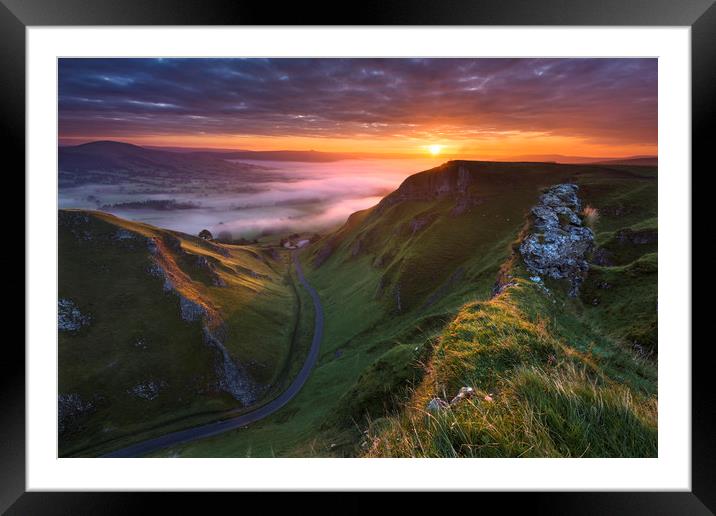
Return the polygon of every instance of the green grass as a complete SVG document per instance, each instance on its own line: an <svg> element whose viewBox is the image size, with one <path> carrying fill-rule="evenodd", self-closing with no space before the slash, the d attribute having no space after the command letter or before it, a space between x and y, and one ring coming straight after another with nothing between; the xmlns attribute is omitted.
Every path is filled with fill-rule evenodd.
<svg viewBox="0 0 716 516"><path fill-rule="evenodd" d="M579 300L566 298L562 283L547 280L545 288L531 283L517 261L509 268L518 283L493 300L466 304L442 334L428 364L426 378L413 386L413 392L402 409L382 416L379 432L367 427L361 448L366 456L577 457L654 457L658 453L656 363L645 357L656 350L656 318L657 266L656 243L636 244L614 238L619 231L656 231L656 177L653 171L619 168L630 175L615 177L589 170L575 174L583 202L599 209L600 216L595 228L598 244L611 252L612 259L619 264L611 267L592 266ZM426 412L427 403L435 395L449 400L461 386L474 386L478 396L438 415Z"/></svg>
<svg viewBox="0 0 716 516"><path fill-rule="evenodd" d="M644 355L654 354L658 350L657 337L658 246L657 241L657 186L655 169L648 167L630 167L640 179L616 181L593 181L581 189L588 202L600 208L600 219L596 228L597 243L609 256L611 266L591 266L590 272L581 292L585 321L612 339L629 347ZM624 238L617 238L619 234L633 235L639 234L648 236L645 243L636 243Z"/></svg>
<svg viewBox="0 0 716 516"><path fill-rule="evenodd" d="M657 351L657 253L649 253L641 256L626 266L604 267L593 266L582 290L581 297L585 303L592 305L587 312L587 317L591 320L607 334L617 339L638 347L642 353L650 354Z"/></svg>
<svg viewBox="0 0 716 516"><path fill-rule="evenodd" d="M302 363L306 348L302 336L293 334L299 325L295 290L288 275L287 257L274 261L261 259L260 248L249 246L224 246L224 253L197 238L126 221L106 214L75 211L61 211L61 221L76 220L59 224L59 297L71 299L83 313L91 316L91 323L77 332L59 332L59 393L77 394L94 404L94 411L76 419L60 437L60 455L90 455L152 436L216 419L226 412L243 406L228 394L216 388L216 353L204 341L201 321L187 322L180 317L179 297L163 290L163 280L148 273L152 260L145 237L178 238L182 249L168 251L178 266L178 288L184 295L212 309L223 328L225 345L236 361L242 364L256 383L269 389L259 395L258 404L274 393L270 386L283 385L297 370L294 363ZM197 256L204 256L217 264L217 272L226 283L226 287L213 286L208 273L195 265ZM131 394L132 387L150 380L162 386L158 396L150 401ZM134 238L116 239L119 228ZM254 271L256 277L238 271Z"/></svg>
<svg viewBox="0 0 716 516"><path fill-rule="evenodd" d="M401 419L382 418L380 431L368 431L364 446L368 457L653 457L657 455L656 404L650 401L634 400L629 390L617 385L600 386L583 370L572 366L556 371L547 371L541 368L518 368L501 385L502 393L488 402L482 398L467 400L442 413L420 413L413 418L405 416Z"/></svg>
<svg viewBox="0 0 716 516"><path fill-rule="evenodd" d="M417 380L422 374L422 369L418 361L420 347L407 344L400 344L394 346L377 358L359 377L354 384L339 400L339 409L336 413L333 421L340 423L360 422L365 418L370 418L372 414L379 415L390 410L401 388Z"/></svg>
<svg viewBox="0 0 716 516"><path fill-rule="evenodd" d="M635 376L652 376L649 365L617 347L609 353L600 352L599 346L606 343L597 335L587 335L592 344L582 351L574 339L584 339L584 326L577 335L562 320L573 317L559 306L563 300L558 293L548 292L528 280L518 277L517 284L490 301L467 304L444 331L430 361L427 377L416 386L404 409L382 423L383 430L363 442L367 456L414 457L651 457L657 454L656 396L639 389L640 381L631 382L622 372L627 363ZM472 386L477 395L437 414L425 411L432 397L452 398L462 386Z"/></svg>
<svg viewBox="0 0 716 516"><path fill-rule="evenodd" d="M648 354L656 350L656 243L633 245L617 238L619 231L656 231L656 171L647 167L616 167L481 163L469 165L476 179L469 192L480 201L463 213L454 215L455 199L408 200L353 215L343 228L300 252L307 278L318 291L325 310L325 330L318 363L301 392L282 410L246 428L158 452L154 456L211 457L338 456L650 456L656 455L656 364ZM92 396L100 387L109 401L77 431L62 450L83 454L115 446L220 417L237 405L229 396L197 392L186 379L211 374L206 348L196 343L201 327L177 321L177 303L143 274L147 255L103 246L95 248L61 232L60 295L83 301L79 305L100 315L84 334L60 336L61 390ZM218 262L217 270L229 287L214 287L209 276L179 255L177 262L191 280L186 288L214 308L226 328L228 349L267 386L264 401L280 393L300 367L311 338L314 314L311 301L284 261L263 260L264 246L232 246L228 258L196 238L179 235L185 253L206 255ZM512 247L542 187L566 181L578 182L583 202L600 210L595 229L598 245L610 251L614 266L592 266L579 299L568 298L561 282L547 281L544 288L529 281L518 260L511 260ZM126 385L148 374L171 374L166 399L140 403L125 399ZM474 386L479 395L440 415L425 415L425 407L431 396L450 398L464 385ZM139 334L156 335L157 347L148 347L146 362L129 343ZM103 216L101 222L152 235L162 230ZM494 282L499 274L511 274L518 284L490 300ZM449 165L415 176L413 181L432 180ZM319 267L315 259L329 242L333 252ZM236 265L261 273L260 279L236 272ZM414 232L410 223L425 218L430 224ZM111 358L123 367L106 373Z"/></svg>
<svg viewBox="0 0 716 516"><path fill-rule="evenodd" d="M392 436L422 435L425 404L431 395L451 397L463 385L472 384L483 394L502 392L491 405L472 403L485 411L464 413L465 431L490 436L489 426L479 427L480 420L499 426L494 417L504 422L502 442L491 448L464 448L457 455L598 456L653 456L655 452L656 364L635 354L633 346L621 336L637 312L655 319L655 306L637 303L643 292L632 288L638 285L656 291L656 274L649 273L624 284L618 294L633 310L620 322L604 311L617 297L595 306L583 299L569 299L558 282L548 282L549 295L528 281L518 265L508 270L522 279L509 303L488 300L497 275L510 258L511 246L524 226L525 217L543 187L566 181L578 182L582 199L601 211L595 230L606 241L621 228L656 228L656 172L642 167L609 167L538 164L478 164L478 181L470 188L481 202L459 216L452 215L454 199L403 201L381 210L367 210L354 215L344 227L301 252L306 276L320 294L324 307L326 324L319 362L300 394L280 412L252 426L155 454L191 457L260 456L452 455L444 445L423 449L415 439L406 440L400 450L376 445ZM432 217L430 225L413 233L409 224L417 217ZM316 258L330 241L333 251L319 267ZM493 342L479 353L475 352L476 342ZM547 366L551 354L558 358L558 367ZM400 285L401 307L397 307L395 288ZM610 273L628 274L618 267ZM589 278L584 292L593 288ZM534 397L543 388L544 398ZM595 279L601 272L593 267Z"/></svg>

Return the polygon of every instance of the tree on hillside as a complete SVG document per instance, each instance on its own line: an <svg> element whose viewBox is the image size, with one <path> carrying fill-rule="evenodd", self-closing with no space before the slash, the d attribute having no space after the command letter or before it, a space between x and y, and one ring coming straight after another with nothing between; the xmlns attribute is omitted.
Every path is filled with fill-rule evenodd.
<svg viewBox="0 0 716 516"><path fill-rule="evenodd" d="M199 232L198 237L206 240L210 240L214 238L212 234L209 230L205 229L204 229Z"/></svg>

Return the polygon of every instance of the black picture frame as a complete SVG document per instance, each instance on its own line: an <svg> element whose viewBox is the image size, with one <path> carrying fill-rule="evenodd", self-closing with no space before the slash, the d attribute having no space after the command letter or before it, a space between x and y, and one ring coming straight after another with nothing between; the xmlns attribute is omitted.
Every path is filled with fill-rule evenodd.
<svg viewBox="0 0 716 516"><path fill-rule="evenodd" d="M504 25L691 26L692 116L692 160L691 181L695 167L706 168L713 143L707 138L716 116L716 7L713 0L571 0L436 1L412 0L407 2L366 0L353 4L285 3L281 5L233 0L195 1L165 0L0 0L0 124L5 157L16 163L15 174L25 166L25 29L30 26L101 25ZM692 347L692 492L663 492L478 494L484 500L501 497L500 504L524 504L531 511L563 514L713 514L716 509L716 448L713 435L713 411L710 351L711 345L709 338ZM3 419L0 428L0 509L8 514L122 514L147 512L149 501L160 501L165 513L174 506L187 509L185 496L170 497L166 494L100 493L25 493L25 355L19 339L6 339L3 353L0 398ZM368 497L344 502L345 507L365 512L377 504ZM705 222L695 218L691 235L710 235L712 230L697 231ZM254 494L241 493L243 508L255 506ZM693 256L692 270L699 271L698 256ZM424 505L424 497L413 497L411 503ZM671 344L690 346L691 342Z"/></svg>

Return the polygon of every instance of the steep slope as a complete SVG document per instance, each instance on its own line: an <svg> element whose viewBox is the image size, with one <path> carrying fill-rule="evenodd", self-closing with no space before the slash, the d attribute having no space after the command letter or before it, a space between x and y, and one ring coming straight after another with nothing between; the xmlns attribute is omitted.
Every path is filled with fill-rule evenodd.
<svg viewBox="0 0 716 516"><path fill-rule="evenodd" d="M386 417L368 422L369 431L361 444L367 456L385 457L654 457L658 454L656 376L655 366L585 326L562 291L529 280L525 271L515 265L510 286L491 300L466 304L441 334L425 367L426 373L399 409Z"/></svg>
<svg viewBox="0 0 716 516"><path fill-rule="evenodd" d="M289 381L305 345L296 333L298 322L297 294L289 273L287 257L276 250L254 246L229 246L124 220L101 212L63 210L59 212L59 289L58 293L59 365L59 422L61 455L92 455L156 434L210 420L227 410L244 410L273 397Z"/></svg>
<svg viewBox="0 0 716 516"><path fill-rule="evenodd" d="M452 291L451 285L465 284L460 278L485 276L491 283L504 258L508 244L523 225L525 215L534 202L540 188L561 182L620 181L638 183L644 180L625 170L590 166L523 163L454 162L411 176L395 191L374 208L354 215L340 231L319 244L312 261L320 275L325 261L327 268L350 263L351 267L361 266L365 257L370 257L369 266L380 279L376 287L378 297L395 313L424 309L438 302L444 293Z"/></svg>
<svg viewBox="0 0 716 516"><path fill-rule="evenodd" d="M416 381L397 409L388 414L373 413L368 416L366 434L360 445L367 456L380 457L656 457L658 452L657 425L657 386L656 363L644 357L643 350L627 341L614 339L591 322L598 318L570 295L571 286L562 281L532 276L520 256L518 244L502 272L502 282L492 299L467 303L461 308L456 317L439 335L423 367L424 377ZM626 306L631 300L642 307L641 292L622 293ZM639 267L653 258L648 254L636 260L632 267ZM644 314L655 317L655 307L647 306ZM648 274L640 278L642 282L652 282Z"/></svg>
<svg viewBox="0 0 716 516"><path fill-rule="evenodd" d="M514 244L512 256L504 263L492 299L468 303L439 335L422 369L424 377L414 383L404 402L382 419L379 413L367 414L368 425L361 446L367 456L478 457L612 457L655 457L658 453L656 364L647 357L656 352L656 188L651 182L585 181L584 189L592 202L600 205L604 216L599 223L593 209L591 225L608 229L642 219L630 227L596 233L601 246L591 253L593 234L569 208L579 208L578 187L572 184L556 185L546 191L532 210L525 229ZM601 261L602 266L586 263L586 259Z"/></svg>
<svg viewBox="0 0 716 516"><path fill-rule="evenodd" d="M571 297L569 279L534 282L514 256L516 245L527 235L530 210L537 204L541 190L562 183L577 184L582 205L598 209L599 220L593 224L594 248L588 261L617 249L611 240L625 228L656 227L656 169L644 167L453 161L410 177L376 207L353 214L343 227L303 250L304 269L323 300L326 327L322 355L305 388L288 409L252 428L164 452L186 456L280 456L431 455L408 442L400 450L382 448L372 440L406 431L432 396L454 397L459 387L492 388L493 384L472 382L473 373L483 371L492 360L494 375L515 374L515 364L527 369L553 359L571 370L563 381L588 386L582 366L595 361L614 392L599 391L595 396L634 395L640 408L634 412L644 424L645 445L628 449L636 455L651 455L656 394L655 363L645 358L648 343L656 339L656 272L642 266L654 258L655 245L625 242L617 254L632 265L590 263L588 273ZM498 323L503 327L492 333L495 340L514 333L519 342L505 345L497 358L475 352L471 347L483 337L472 337ZM436 348L455 358L438 379L449 386L443 392L435 386ZM553 443L542 449L544 455L566 455L584 451L576 444L567 447ZM495 313L494 318L467 316L484 308ZM625 449L604 445L599 452L619 454ZM601 273L610 275L609 288L596 279ZM453 346L447 335L454 333L465 338ZM518 447L492 452L510 456ZM544 287L552 292L552 297L541 298ZM593 302L595 288L604 302ZM498 293L513 280L516 287ZM617 309L627 315L617 318L612 316ZM461 324L470 318L473 329Z"/></svg>

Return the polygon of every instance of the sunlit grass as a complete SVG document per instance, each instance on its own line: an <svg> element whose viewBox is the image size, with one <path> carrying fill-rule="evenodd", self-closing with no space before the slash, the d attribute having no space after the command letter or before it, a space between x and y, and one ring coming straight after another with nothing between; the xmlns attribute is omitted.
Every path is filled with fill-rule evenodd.
<svg viewBox="0 0 716 516"><path fill-rule="evenodd" d="M552 328L553 324L529 317L520 307L528 304L552 302L532 286L523 282L489 302L468 304L444 332L428 366L428 375L412 392L405 411L385 418L381 424L382 432L372 432L364 445L367 456L430 457L636 457L655 456L657 452L656 398L633 390L630 386L612 378L615 368L595 355L578 353ZM449 400L462 385L475 388L476 396L437 413L425 410L433 396ZM551 313L550 307L543 307L543 313Z"/></svg>

